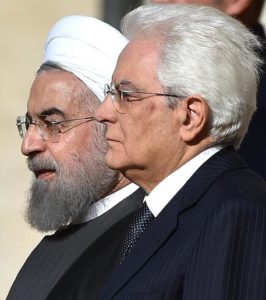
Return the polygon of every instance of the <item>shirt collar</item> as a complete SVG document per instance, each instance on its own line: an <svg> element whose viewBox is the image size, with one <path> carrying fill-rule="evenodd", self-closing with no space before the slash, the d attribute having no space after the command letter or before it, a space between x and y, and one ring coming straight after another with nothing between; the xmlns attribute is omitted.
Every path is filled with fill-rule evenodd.
<svg viewBox="0 0 266 300"><path fill-rule="evenodd" d="M223 148L220 146L215 146L217 147L212 147L202 152L190 160L178 169L172 173L164 179L151 191L149 195L144 198L150 210L155 217L157 216L174 196L185 184L188 180L196 171L199 167L213 155L217 152Z"/></svg>
<svg viewBox="0 0 266 300"><path fill-rule="evenodd" d="M132 183L130 183L130 184L115 192L101 199L89 206L89 207L86 213L84 213L84 217L78 222L81 223L87 222L98 217L106 212L123 200L133 193L139 188L136 184Z"/></svg>

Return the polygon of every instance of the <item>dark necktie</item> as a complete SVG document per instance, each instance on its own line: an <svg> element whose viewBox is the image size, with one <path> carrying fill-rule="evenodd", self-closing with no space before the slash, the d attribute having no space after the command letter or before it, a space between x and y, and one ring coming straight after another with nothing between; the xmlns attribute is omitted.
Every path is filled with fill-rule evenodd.
<svg viewBox="0 0 266 300"><path fill-rule="evenodd" d="M136 242L139 238L143 232L154 218L146 203L146 201L141 208L138 211L131 222L128 230L122 243L119 255L119 261L118 263L119 265L131 250Z"/></svg>

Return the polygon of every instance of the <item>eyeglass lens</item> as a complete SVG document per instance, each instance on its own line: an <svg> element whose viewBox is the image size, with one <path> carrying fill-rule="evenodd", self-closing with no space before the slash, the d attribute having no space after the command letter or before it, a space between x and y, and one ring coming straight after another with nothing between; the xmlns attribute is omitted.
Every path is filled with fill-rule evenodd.
<svg viewBox="0 0 266 300"><path fill-rule="evenodd" d="M44 124L42 121L34 122L30 120L25 116L20 116L18 117L17 118L17 122L16 124L18 129L19 135L23 138L28 130L31 124L36 126L38 131L38 133L44 140L54 142L58 142L60 137L58 134L60 131L58 125L59 124L48 123L50 124Z"/></svg>
<svg viewBox="0 0 266 300"><path fill-rule="evenodd" d="M105 97L110 96L115 110L121 113L125 113L127 109L128 104L124 99L123 91L119 90L120 89L116 88L114 84L108 85L110 84L105 84L104 89L104 95Z"/></svg>

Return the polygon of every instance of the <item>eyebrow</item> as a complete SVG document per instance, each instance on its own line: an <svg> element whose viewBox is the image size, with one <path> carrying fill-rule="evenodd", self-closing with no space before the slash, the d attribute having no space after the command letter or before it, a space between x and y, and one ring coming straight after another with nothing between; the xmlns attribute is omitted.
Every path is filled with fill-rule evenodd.
<svg viewBox="0 0 266 300"><path fill-rule="evenodd" d="M116 87L120 88L119 87L123 89L129 89L137 91L139 91L139 87L138 89L131 81L127 80L122 80L116 84L115 83L115 87Z"/></svg>
<svg viewBox="0 0 266 300"><path fill-rule="evenodd" d="M43 116L58 115L62 116L63 118L65 115L65 113L61 110L57 108L53 107L51 108L49 108L44 110L40 113L37 115L43 117Z"/></svg>
<svg viewBox="0 0 266 300"><path fill-rule="evenodd" d="M53 107L46 109L37 114L38 117L40 118L49 116L54 115L58 115L64 117L65 117L65 113L61 110L57 108ZM26 118L27 116L30 120L32 117L27 111L26 116Z"/></svg>

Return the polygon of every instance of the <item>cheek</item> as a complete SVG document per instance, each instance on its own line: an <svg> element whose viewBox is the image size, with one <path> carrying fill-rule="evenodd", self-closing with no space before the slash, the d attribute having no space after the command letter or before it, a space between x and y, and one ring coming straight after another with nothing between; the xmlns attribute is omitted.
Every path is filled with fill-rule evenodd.
<svg viewBox="0 0 266 300"><path fill-rule="evenodd" d="M74 174L83 167L85 163L86 165L86 161L91 159L91 155L90 150L88 147L77 147L73 145L69 147L66 147L60 151L57 151L59 152L53 154L54 157L61 171L61 173L68 174L69 174L70 177L74 172Z"/></svg>
<svg viewBox="0 0 266 300"><path fill-rule="evenodd" d="M92 134L93 136L92 130L90 130L89 124L85 123L69 131L62 135L60 143L58 150L62 152L63 154L72 153L72 154L79 153L83 153L89 150L90 148L90 144L92 140Z"/></svg>
<svg viewBox="0 0 266 300"><path fill-rule="evenodd" d="M163 147L165 139L169 136L169 118L172 118L172 111L165 107L159 108L157 103L151 102L148 99L138 103L134 102L134 107L130 108L128 113L120 116L117 124L121 139L121 144L116 147L116 151L122 156L122 155L135 161L145 160L152 156Z"/></svg>
<svg viewBox="0 0 266 300"><path fill-rule="evenodd" d="M54 144L54 146L50 153L53 158L61 168L70 168L75 167L76 162L81 160L80 157L87 156L88 156L88 143L86 140L80 141L66 138L61 144L61 142Z"/></svg>
<svg viewBox="0 0 266 300"><path fill-rule="evenodd" d="M124 150L126 155L134 158L138 160L141 157L147 157L151 148L156 141L156 137L153 125L146 121L140 120L135 122L129 126L122 129L124 139L123 142Z"/></svg>
<svg viewBox="0 0 266 300"><path fill-rule="evenodd" d="M63 147L59 145L56 148L55 146L51 152L50 150L50 155L51 159L53 159L56 163L58 167L61 171L62 172L64 168L68 165L70 159L69 158L70 154L66 147Z"/></svg>
<svg viewBox="0 0 266 300"><path fill-rule="evenodd" d="M128 155L134 155L137 157L143 156L146 159L151 159L159 153L162 155L168 149L165 149L165 145L169 144L169 145L177 143L178 134L177 126L170 121L172 114L167 114L163 115L153 114L150 110L150 115L147 115L145 119L134 122L135 126L127 127L124 133L125 140L124 141L125 149Z"/></svg>

